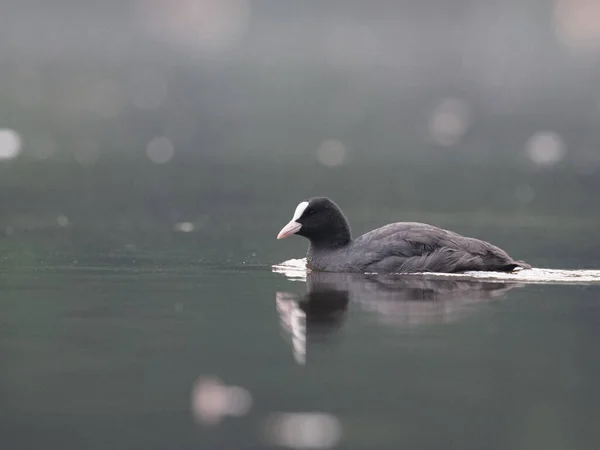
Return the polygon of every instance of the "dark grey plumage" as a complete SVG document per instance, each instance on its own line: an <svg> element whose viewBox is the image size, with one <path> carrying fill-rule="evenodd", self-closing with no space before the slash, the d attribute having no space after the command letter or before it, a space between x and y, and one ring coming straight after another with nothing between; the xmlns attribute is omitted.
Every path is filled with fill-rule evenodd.
<svg viewBox="0 0 600 450"><path fill-rule="evenodd" d="M308 266L313 270L332 272L356 272L399 273L432 272L452 273L470 271L502 271L509 272L519 267L530 268L528 264L513 259L503 250L487 242L465 236L427 224L411 222L402 222L390 224L367 233L353 240L347 220L337 205L330 199L323 197L308 199L308 205L301 216L294 222L301 227L294 233L306 237L310 242L307 257Z"/></svg>

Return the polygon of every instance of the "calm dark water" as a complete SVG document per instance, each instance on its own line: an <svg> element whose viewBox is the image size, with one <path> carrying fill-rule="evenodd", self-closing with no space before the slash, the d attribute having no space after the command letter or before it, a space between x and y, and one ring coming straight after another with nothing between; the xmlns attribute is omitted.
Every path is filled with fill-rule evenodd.
<svg viewBox="0 0 600 450"><path fill-rule="evenodd" d="M600 448L600 307L600 286L513 285L316 276L300 282L272 272L271 264L303 256L307 244L300 239L274 240L298 202L312 195L329 195L344 208L356 235L396 220L425 221L492 242L539 268L600 269L599 193L598 12L595 2L499 1L459 2L385 2L371 9L368 2L296 2L290 7L279 1L105 1L100 8L60 0L51 2L14 2L0 14L0 287L0 450L262 449L266 448L575 450Z"/></svg>
<svg viewBox="0 0 600 450"><path fill-rule="evenodd" d="M600 286L576 286L420 283L410 285L361 279L311 279L308 284L271 272L270 263L301 256L306 244L300 239L276 242L274 236L295 205L275 223L266 224L260 232L223 231L220 237L203 231L165 235L92 235L67 229L53 233L15 233L4 239L0 292L0 447L4 449L165 449L242 449L310 445L314 448L375 449L421 448L494 449L596 449L600 443L600 388L597 381L600 376ZM596 267L588 246L595 232L491 227L482 234L539 266L558 268ZM481 228L459 224L453 228L482 235ZM372 223L363 221L356 228L368 228Z"/></svg>

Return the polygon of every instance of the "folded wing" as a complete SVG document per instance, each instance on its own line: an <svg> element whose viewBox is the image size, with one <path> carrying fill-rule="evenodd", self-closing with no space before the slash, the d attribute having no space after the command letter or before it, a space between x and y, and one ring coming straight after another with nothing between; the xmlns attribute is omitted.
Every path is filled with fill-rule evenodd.
<svg viewBox="0 0 600 450"><path fill-rule="evenodd" d="M426 224L416 223L397 223L388 225L357 238L355 242L356 249L361 249L361 270L365 272L387 271L403 273L420 272L461 272L473 270L511 271L520 265L501 249L486 242L462 236L456 233Z"/></svg>

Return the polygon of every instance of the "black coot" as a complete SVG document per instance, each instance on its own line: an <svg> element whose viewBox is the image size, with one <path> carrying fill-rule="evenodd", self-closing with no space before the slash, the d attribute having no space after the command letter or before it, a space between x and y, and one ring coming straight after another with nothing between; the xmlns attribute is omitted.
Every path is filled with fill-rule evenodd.
<svg viewBox="0 0 600 450"><path fill-rule="evenodd" d="M307 266L314 271L339 272L403 273L430 272L453 273L468 271L497 271L510 272L518 268L531 268L528 264L512 259L506 252L491 244L477 239L467 237L430 225L411 222L393 223L374 230L352 240L349 224L339 207L330 199L323 197L316 197L300 203L297 207L292 219L280 232L276 238L280 239L296 234L306 237L310 242L307 254Z"/></svg>

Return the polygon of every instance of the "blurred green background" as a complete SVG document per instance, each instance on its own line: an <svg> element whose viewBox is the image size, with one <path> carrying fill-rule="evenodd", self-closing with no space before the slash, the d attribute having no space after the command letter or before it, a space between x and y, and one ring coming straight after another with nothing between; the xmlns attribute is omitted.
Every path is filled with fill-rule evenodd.
<svg viewBox="0 0 600 450"><path fill-rule="evenodd" d="M322 334L304 330L309 349L306 367L297 364L284 326L307 285L271 273L271 264L305 255L305 239L275 240L299 202L311 195L329 195L344 209L356 235L392 221L424 221L489 241L539 268L595 268L599 267L600 117L600 3L596 0L300 0L138 0L134 1L0 0L0 437L0 449L136 449L265 448L265 420L278 412L327 412L340 422L340 448L598 449L598 287L530 286L464 306L452 292L414 289L394 294L366 283L340 290L350 300ZM245 417L231 417L213 428L200 426L192 415L220 404L196 405L197 380L212 375L255 400ZM303 438L313 438L324 420L319 415ZM209 385L209 400L221 390Z"/></svg>
<svg viewBox="0 0 600 450"><path fill-rule="evenodd" d="M182 222L217 229L235 223L237 206L252 204L258 214L271 209L291 208L307 194L329 195L367 218L373 204L390 210L398 220L408 213L474 213L476 220L583 226L598 216L594 195L600 186L597 175L600 162L600 8L596 2L583 0L471 1L464 0L283 2L267 0L158 0L79 2L55 1L6 2L0 15L0 222L6 234L21 230L60 228L114 230L172 230Z"/></svg>

